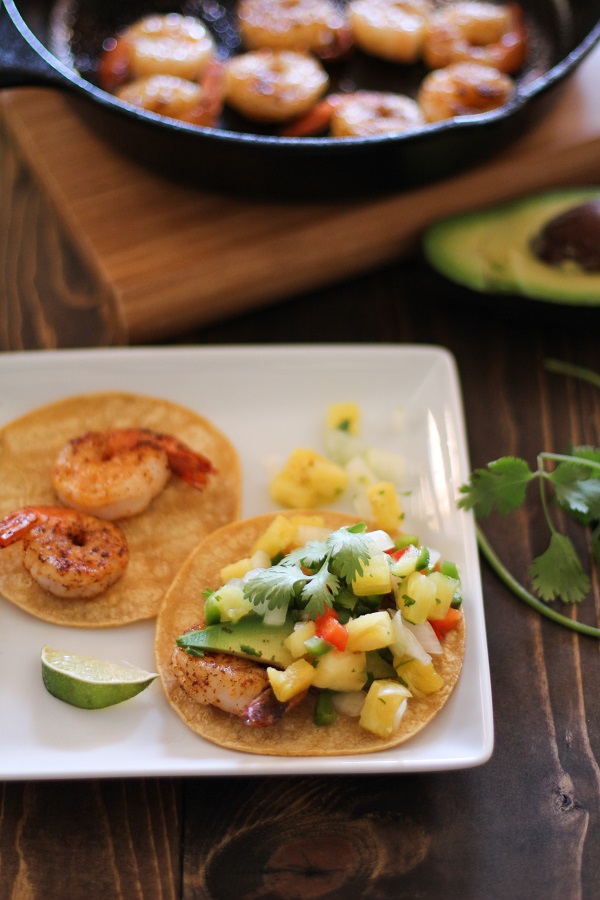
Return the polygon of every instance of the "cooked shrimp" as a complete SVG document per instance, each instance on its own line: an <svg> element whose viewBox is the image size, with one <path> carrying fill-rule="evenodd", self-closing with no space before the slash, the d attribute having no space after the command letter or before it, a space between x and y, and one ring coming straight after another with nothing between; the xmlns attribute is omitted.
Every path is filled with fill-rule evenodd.
<svg viewBox="0 0 600 900"><path fill-rule="evenodd" d="M495 67L504 73L514 73L522 67L526 54L526 37L521 8L516 4L500 6L491 3L467 1L456 2L436 12L430 19L425 38L423 53L426 64L432 69L443 68L455 62L474 62Z"/></svg>
<svg viewBox="0 0 600 900"><path fill-rule="evenodd" d="M351 42L350 33L346 18L330 0L241 0L238 11L239 30L245 47L253 51L265 47L273 49L315 53L322 58L335 59L345 55L350 48Z"/></svg>
<svg viewBox="0 0 600 900"><path fill-rule="evenodd" d="M242 718L247 725L264 726L275 724L285 712L293 708L306 694L298 695L286 704L277 700L271 689L265 667L251 660L215 652L207 653L202 657L194 656L177 647L172 654L172 667L179 684L190 698L199 704L214 706L229 714Z"/></svg>
<svg viewBox="0 0 600 900"><path fill-rule="evenodd" d="M328 76L318 61L310 56L293 51L279 51L265 48L240 55L231 59L227 65L226 84L226 100L230 105L249 119L265 123L281 122L303 115L313 106L326 89L328 82Z"/></svg>
<svg viewBox="0 0 600 900"><path fill-rule="evenodd" d="M127 81L157 75L170 75L194 82L201 78L213 57L215 48L213 39L201 21L191 16L170 13L166 15L151 15L143 18L117 36L106 41L100 61L99 78L100 86L113 93L118 86Z"/></svg>
<svg viewBox="0 0 600 900"><path fill-rule="evenodd" d="M420 56L425 36L430 7L428 0L352 0L347 9L354 43L365 52L390 61L402 63L414 63Z"/></svg>
<svg viewBox="0 0 600 900"><path fill-rule="evenodd" d="M510 77L494 68L473 63L458 63L428 74L421 84L418 95L418 101L427 122L436 122L457 116L477 114L490 111L503 105L509 100L514 90L514 85Z"/></svg>
<svg viewBox="0 0 600 900"><path fill-rule="evenodd" d="M90 599L102 593L122 576L130 559L126 538L117 526L74 510L47 506L32 506L18 510L0 520L0 547L5 548L20 540L23 545L23 564L34 580L45 590L57 596L68 599Z"/></svg>
<svg viewBox="0 0 600 900"><path fill-rule="evenodd" d="M164 488L172 472L197 489L202 489L206 485L207 476L215 471L209 460L170 435L156 433L149 430L132 428L88 433L70 440L59 453L51 475L52 483L59 499L69 507L109 520L130 517L143 511Z"/></svg>
<svg viewBox="0 0 600 900"><path fill-rule="evenodd" d="M224 92L224 69L221 63L213 61L205 73L200 84L171 75L157 74L135 80L116 89L115 93L120 99L137 107L171 118L194 125L205 127L215 127L223 106Z"/></svg>
<svg viewBox="0 0 600 900"><path fill-rule="evenodd" d="M331 95L319 103L305 116L290 124L282 133L286 136L304 136L320 133L329 126L332 136L339 137L371 136L403 132L417 128L424 124L424 118L417 103L404 95L382 92L358 91L345 95L341 94Z"/></svg>

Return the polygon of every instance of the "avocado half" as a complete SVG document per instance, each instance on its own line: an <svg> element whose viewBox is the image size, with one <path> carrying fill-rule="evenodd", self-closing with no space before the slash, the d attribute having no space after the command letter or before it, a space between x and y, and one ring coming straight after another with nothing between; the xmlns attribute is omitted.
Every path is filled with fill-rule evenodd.
<svg viewBox="0 0 600 900"><path fill-rule="evenodd" d="M441 221L429 227L423 235L423 250L428 263L445 277L480 293L511 294L558 304L577 306L600 306L600 271L586 271L574 260L568 259L558 264L545 263L534 250L544 229L558 217L582 205L600 201L600 187L581 187L540 194L477 212L455 216Z"/></svg>

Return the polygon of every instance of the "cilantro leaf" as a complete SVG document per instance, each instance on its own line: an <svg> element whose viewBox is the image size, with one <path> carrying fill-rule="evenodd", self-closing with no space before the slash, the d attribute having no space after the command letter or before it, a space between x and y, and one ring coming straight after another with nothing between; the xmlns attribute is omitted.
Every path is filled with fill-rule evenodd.
<svg viewBox="0 0 600 900"><path fill-rule="evenodd" d="M307 601L306 608L306 612L313 618L324 613L327 608L331 608L333 604L333 599L339 588L339 580L334 574L330 572L327 563L324 563L318 572L309 579L303 588L301 594L301 598Z"/></svg>
<svg viewBox="0 0 600 900"><path fill-rule="evenodd" d="M358 526L344 527L332 533L328 538L326 543L329 550L330 562L330 569L349 583L353 580L355 576L363 574L363 564L367 563L370 557L369 542L364 535L365 525L361 523L361 531L356 530Z"/></svg>
<svg viewBox="0 0 600 900"><path fill-rule="evenodd" d="M265 605L268 609L272 609L288 605L296 593L296 587L299 582L305 583L308 578L298 565L284 565L280 563L269 568L261 570L245 583L243 589L245 597L255 606Z"/></svg>
<svg viewBox="0 0 600 900"><path fill-rule="evenodd" d="M577 518L587 523L600 519L600 480L591 468L583 463L573 462L574 463L563 462L552 472L550 476L555 492L557 502L569 512L576 514Z"/></svg>
<svg viewBox="0 0 600 900"><path fill-rule="evenodd" d="M567 536L554 532L547 550L534 560L530 568L530 572L536 592L546 601L551 601L558 597L566 603L577 603L584 599L590 588L590 580L583 570L581 563L572 542Z"/></svg>
<svg viewBox="0 0 600 900"><path fill-rule="evenodd" d="M285 557L281 560L281 564L288 565L291 563L303 565L310 569L314 568L319 565L327 558L328 552L326 542L314 540L309 542L304 546L293 550Z"/></svg>
<svg viewBox="0 0 600 900"><path fill-rule="evenodd" d="M524 502L527 485L536 475L522 459L507 456L490 463L484 469L477 469L472 472L469 482L458 489L465 495L458 503L459 508L474 509L478 516L487 516L496 508L501 515L514 511Z"/></svg>

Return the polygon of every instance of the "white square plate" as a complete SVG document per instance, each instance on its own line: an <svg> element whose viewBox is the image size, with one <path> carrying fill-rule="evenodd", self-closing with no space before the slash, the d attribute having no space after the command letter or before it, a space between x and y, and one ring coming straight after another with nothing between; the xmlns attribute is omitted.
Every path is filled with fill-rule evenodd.
<svg viewBox="0 0 600 900"><path fill-rule="evenodd" d="M398 748L361 756L310 758L261 757L224 750L195 736L168 706L158 681L132 701L101 711L83 711L62 703L45 692L40 673L40 652L44 645L115 661L125 660L154 671L152 621L114 629L82 630L46 624L6 602L0 603L0 780L92 777L410 772L464 768L486 762L493 749L493 726L490 680L477 546L472 515L456 509L457 488L468 479L469 468L459 384L454 360L446 350L430 346L351 345L263 346L151 348L20 353L0 355L0 425L45 403L76 393L115 389L165 397L193 408L208 418L231 439L241 455L244 479L243 516L274 510L268 494L268 460L284 459L299 444L321 450L323 420L328 403L351 400L363 410L363 434L370 444L403 454L406 465L406 527L460 565L468 641L462 674L446 706L425 730ZM403 428L394 428L396 408L403 407Z"/></svg>

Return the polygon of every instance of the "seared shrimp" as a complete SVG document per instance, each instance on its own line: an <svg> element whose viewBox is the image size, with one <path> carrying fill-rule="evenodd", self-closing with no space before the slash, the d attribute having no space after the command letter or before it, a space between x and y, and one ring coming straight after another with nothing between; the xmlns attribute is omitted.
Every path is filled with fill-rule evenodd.
<svg viewBox="0 0 600 900"><path fill-rule="evenodd" d="M207 653L202 657L193 656L180 648L175 648L171 660L173 671L181 687L192 700L202 705L214 706L229 714L242 718L248 726L267 726L275 724L285 713L296 706L306 694L299 694L286 704L277 700L270 686L265 667L251 660L215 652Z"/></svg>
<svg viewBox="0 0 600 900"><path fill-rule="evenodd" d="M0 521L0 549L19 541L23 544L23 564L34 580L46 591L66 599L90 599L102 593L123 575L129 560L129 549L124 535L117 526L74 510L47 506L32 506L15 511Z"/></svg>
<svg viewBox="0 0 600 900"><path fill-rule="evenodd" d="M347 21L338 8L329 0L241 0L238 11L238 24L244 45L247 49L254 50L265 47L273 49L315 53L322 58L335 59L345 55L350 48L351 40Z"/></svg>
<svg viewBox="0 0 600 900"><path fill-rule="evenodd" d="M108 520L130 517L143 511L164 488L172 472L197 489L202 489L206 485L207 476L215 471L209 460L170 435L156 433L149 430L132 428L88 433L70 440L59 453L51 474L52 484L60 500L68 506Z"/></svg>
<svg viewBox="0 0 600 900"><path fill-rule="evenodd" d="M522 67L526 54L526 37L521 8L516 4L500 6L491 3L467 1L456 2L436 12L430 19L425 38L423 53L426 64L433 69L443 68L455 62L474 62L495 67L504 73L514 73Z"/></svg>
<svg viewBox="0 0 600 900"><path fill-rule="evenodd" d="M428 0L352 0L347 8L354 43L365 52L390 61L402 63L414 63L420 56L425 36L430 7Z"/></svg>
<svg viewBox="0 0 600 900"><path fill-rule="evenodd" d="M463 115L470 115L490 111L503 105L509 100L514 90L514 85L510 77L491 67L470 63L458 63L430 73L424 79L418 92L418 101L427 122L435 122Z"/></svg>
<svg viewBox="0 0 600 900"><path fill-rule="evenodd" d="M226 84L226 100L230 105L249 119L265 123L282 122L303 115L312 107L327 88L328 76L318 61L310 56L293 51L270 50L265 48L232 58L227 65Z"/></svg>
<svg viewBox="0 0 600 900"><path fill-rule="evenodd" d="M221 63L213 61L204 75L200 84L171 75L157 74L137 79L116 89L115 93L120 99L137 107L171 118L194 125L205 127L214 127L222 110L224 93L224 69Z"/></svg>
<svg viewBox="0 0 600 900"><path fill-rule="evenodd" d="M345 95L338 94L327 97L305 116L290 124L282 133L286 136L305 136L319 133L329 127L332 136L339 137L371 136L404 132L418 127L424 124L423 116L417 103L404 95L382 92L359 91Z"/></svg>
<svg viewBox="0 0 600 900"><path fill-rule="evenodd" d="M126 81L158 75L171 75L193 82L199 80L206 70L214 54L214 41L200 20L193 17L172 13L165 15L151 15L143 18L117 36L106 41L100 62L99 77L100 86L111 93Z"/></svg>

